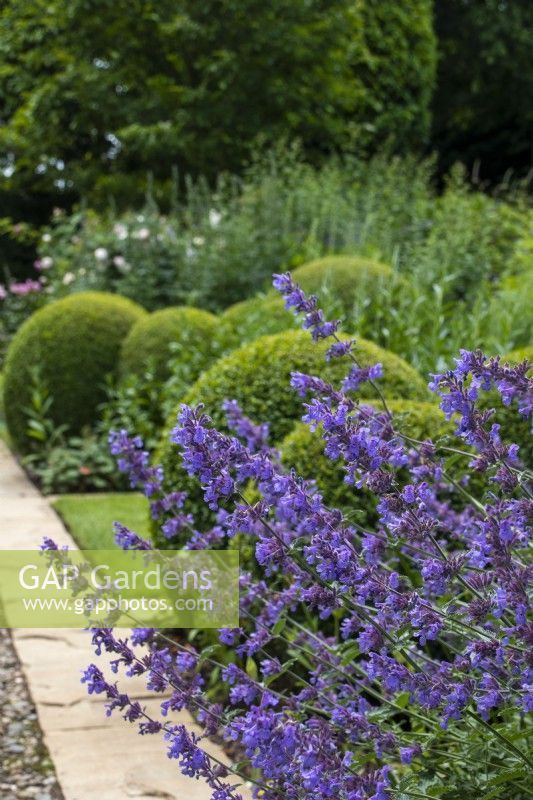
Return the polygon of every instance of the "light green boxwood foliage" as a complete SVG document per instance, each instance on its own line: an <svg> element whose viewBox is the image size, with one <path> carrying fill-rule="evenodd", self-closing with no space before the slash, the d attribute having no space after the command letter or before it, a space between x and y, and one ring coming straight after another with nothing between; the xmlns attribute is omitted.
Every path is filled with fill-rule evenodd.
<svg viewBox="0 0 533 800"><path fill-rule="evenodd" d="M529 346L516 349L501 357L501 362L509 362L513 364L519 363L526 359L533 363L533 345Z"/></svg>
<svg viewBox="0 0 533 800"><path fill-rule="evenodd" d="M180 402L192 405L202 403L218 428L225 429L225 416L221 406L225 399L236 399L245 413L255 422L269 421L272 443L281 441L303 414L302 400L290 385L290 372L299 371L321 376L335 383L339 383L349 370L349 363L345 358L325 362L325 352L331 342L314 343L308 332L294 330L262 337L236 350L215 362L177 403L153 462L162 464L165 472L165 486L167 490L182 489L189 491L190 497L188 508L195 515L200 526L211 523L214 515L206 514L197 481L188 477L180 465L179 447L169 442L170 431L176 422ZM366 366L379 362L383 364L385 377L379 381L382 390L387 397L404 397L416 400L428 400L428 392L420 375L401 358L363 339L357 341L356 355L361 365ZM367 398L375 396L371 387L363 385L359 395Z"/></svg>
<svg viewBox="0 0 533 800"><path fill-rule="evenodd" d="M327 505L347 511L362 525L370 524L374 521L376 500L375 495L345 482L346 473L340 462L329 459L324 453L325 443L319 430L313 432L303 423L298 423L280 445L282 463L287 467L295 469L299 476L309 479L313 478ZM433 403L401 400L387 400L387 406L393 415L396 428L403 433L419 440L430 438L437 440L440 436L453 432L453 424L446 421L444 415L437 405ZM374 407L380 408L379 403L371 402Z"/></svg>
<svg viewBox="0 0 533 800"><path fill-rule="evenodd" d="M296 328L299 324L294 314L285 309L284 302L276 293L267 295L259 295L232 305L220 317L217 332L217 338L222 350L230 350L264 335L269 335Z"/></svg>
<svg viewBox="0 0 533 800"><path fill-rule="evenodd" d="M399 280L390 267L377 261L361 257L336 255L318 259L304 264L293 271L293 278L307 294L319 295L322 301L339 307L346 313L350 312L355 304L370 303L377 300L385 287L389 288L394 281Z"/></svg>
<svg viewBox="0 0 533 800"><path fill-rule="evenodd" d="M201 376L181 401L191 405L203 403L206 411L214 420L215 425L223 427L226 419L221 405L225 399L236 399L245 413L256 422L269 421L272 442L278 442L292 428L293 422L302 415L302 400L290 385L291 373L295 371L319 376L335 384L343 379L351 366L347 359L325 360L325 353L331 344L331 340L314 343L307 331L292 330L273 335L261 337L218 360ZM422 400L429 396L421 376L401 358L364 339L357 339L355 354L361 366L368 366L379 362L383 364L384 376L378 383L386 397L403 397ZM374 397L375 393L371 386L362 384L359 397Z"/></svg>
<svg viewBox="0 0 533 800"><path fill-rule="evenodd" d="M53 398L51 417L57 425L66 425L70 433L77 433L95 421L97 408L105 397L104 382L106 374L116 371L122 342L133 325L147 313L133 301L116 295L95 292L75 294L45 306L29 318L18 330L9 347L5 365L4 400L7 426L15 446L21 452L29 451L31 442L26 433L27 421L25 410L31 404L32 370L38 367L41 379Z"/></svg>
<svg viewBox="0 0 533 800"><path fill-rule="evenodd" d="M170 373L169 361L172 354L183 364L188 363L191 368L191 381L195 380L212 358L213 348L213 340L217 325L216 316L206 311L186 306L163 309L143 317L132 327L122 345L120 365L121 375L133 374L141 377L149 367L152 370L155 378L162 381L166 380Z"/></svg>

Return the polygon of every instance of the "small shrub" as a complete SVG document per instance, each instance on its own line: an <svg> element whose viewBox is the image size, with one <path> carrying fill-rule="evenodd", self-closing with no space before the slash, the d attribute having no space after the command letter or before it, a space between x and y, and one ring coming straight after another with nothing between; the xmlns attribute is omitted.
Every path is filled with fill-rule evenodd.
<svg viewBox="0 0 533 800"><path fill-rule="evenodd" d="M16 448L23 453L30 449L31 441L27 433L27 410L31 404L31 372L35 367L39 367L42 380L53 399L49 415L56 425L64 425L69 433L77 433L95 422L97 409L105 394L104 386L105 376L116 369L122 341L134 323L146 313L140 306L123 297L102 293L80 293L50 304L39 310L23 324L14 337L8 350L5 367L4 399L7 426Z"/></svg>
<svg viewBox="0 0 533 800"><path fill-rule="evenodd" d="M129 211L117 217L114 213L97 214L94 210L85 209L68 216L61 212L54 214L53 223L47 230L39 248L40 263L45 259L52 265L46 272L49 287L56 295L63 296L80 291L103 291L116 293L136 301L148 310L152 310L174 304L191 302L189 289L186 296L181 289L189 285L184 274L179 272L179 266L183 261L186 244L182 237L177 236L166 216L159 212L150 197L141 212Z"/></svg>
<svg viewBox="0 0 533 800"><path fill-rule="evenodd" d="M270 295L260 295L230 306L221 316L217 331L217 339L220 343L223 350L229 350L251 341L261 336L275 334L296 327L294 315L285 309L284 302L279 297Z"/></svg>
<svg viewBox="0 0 533 800"><path fill-rule="evenodd" d="M44 494L58 494L78 492L84 493L96 491L111 490L128 487L123 477L118 471L114 462L107 450L105 441L87 432L85 435L70 437L44 451L27 456L24 460L24 464L32 477L39 485Z"/></svg>
<svg viewBox="0 0 533 800"><path fill-rule="evenodd" d="M22 458L23 465L44 494L55 494L69 492L87 492L107 489L128 488L125 479L110 457L108 449L108 435L101 436L101 430L84 429L79 436L66 436L66 425L58 424L50 417L54 399L42 378L42 370L38 366L32 369L30 376L31 399L29 407L25 410L27 425L27 434L32 443L31 452Z"/></svg>
<svg viewBox="0 0 533 800"><path fill-rule="evenodd" d="M170 361L172 356L181 363L190 366L191 383L207 365L212 356L212 343L216 325L216 317L209 312L194 308L185 306L163 309L143 317L132 327L122 345L120 366L120 370L123 375L133 374L141 377L149 367L155 378L164 381L171 375Z"/></svg>
<svg viewBox="0 0 533 800"><path fill-rule="evenodd" d="M451 304L464 299L470 304L476 297L485 280L492 286L508 273L520 270L520 256L522 237L531 230L532 216L529 210L496 201L483 192L472 191L465 168L458 163L447 176L445 189L435 202L425 239L421 247L403 253L406 270L412 275L412 280L426 290L436 282L443 287L446 300Z"/></svg>
<svg viewBox="0 0 533 800"><path fill-rule="evenodd" d="M98 432L105 440L111 430L137 430L151 453L158 444L162 427L166 417L164 410L165 406L165 393L166 385L156 378L150 370L146 370L142 375L138 376L131 374L119 380L109 379L106 384L106 396L100 407L100 416L97 426Z"/></svg>

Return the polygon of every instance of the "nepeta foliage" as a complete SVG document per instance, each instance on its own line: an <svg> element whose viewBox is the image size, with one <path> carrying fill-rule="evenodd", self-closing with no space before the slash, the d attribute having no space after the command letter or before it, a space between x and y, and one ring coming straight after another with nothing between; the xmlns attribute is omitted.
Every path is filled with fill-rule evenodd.
<svg viewBox="0 0 533 800"><path fill-rule="evenodd" d="M219 632L219 644L197 647L155 631L136 630L129 641L106 629L92 631L96 651L114 653L113 672L146 676L148 689L168 693L161 704L161 719L152 719L93 664L84 675L89 691L108 695L108 714L117 709L143 733L162 733L183 774L206 779L216 800L237 800L242 779L252 782L255 796L270 800L383 800L412 797L488 797L523 798L530 796L527 713L533 710L532 631L528 590L532 570L527 548L533 513L531 477L515 445L503 442L489 412L477 409L479 394L494 389L523 416L532 416L533 385L526 361L514 367L463 350L453 370L433 376L432 387L470 449L461 454L490 480L491 490L478 499L449 473L445 449L430 441L418 442L401 435L384 399L381 408L360 405L344 392L367 380L379 391L380 365L362 370L357 362L357 344L337 339L337 323L326 320L314 298L306 298L288 275L279 275L274 283L316 339L332 337L328 357L351 359L343 387L337 389L316 376L292 375L295 389L315 396L305 407L304 422L321 431L327 456L344 464L347 482L369 488L378 498L378 523L367 531L324 504L312 483L284 470L267 440L268 428L245 419L234 402L226 405L231 436L216 431L202 409L183 406L171 438L181 450L186 471L200 479L209 508L219 510L217 526L206 534L195 531L193 519L181 512L183 494L162 495L162 469L151 465L141 440L120 432L111 435L112 450L134 486L141 486L167 531L190 531L189 547L221 547L238 534L255 543L255 563L241 574L241 627ZM222 734L241 754L236 765L224 767L204 753L200 739L171 722L173 711L188 708L205 729L205 735ZM117 542L125 548L150 548L134 533L118 525ZM214 701L207 682L213 669L219 669L224 689ZM246 489L253 482L258 498L249 503Z"/></svg>

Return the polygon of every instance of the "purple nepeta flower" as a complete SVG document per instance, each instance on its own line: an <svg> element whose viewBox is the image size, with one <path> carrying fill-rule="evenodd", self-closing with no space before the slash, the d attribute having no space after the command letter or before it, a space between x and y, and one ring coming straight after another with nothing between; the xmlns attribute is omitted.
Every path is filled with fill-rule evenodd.
<svg viewBox="0 0 533 800"><path fill-rule="evenodd" d="M153 545L145 539L143 539L120 523L116 521L113 524L115 535L115 543L124 550L149 550L153 549Z"/></svg>
<svg viewBox="0 0 533 800"><path fill-rule="evenodd" d="M91 663L85 671L80 681L87 684L87 689L89 694L100 694L107 691L108 685L104 678L103 674L99 668L95 665Z"/></svg>
<svg viewBox="0 0 533 800"><path fill-rule="evenodd" d="M294 282L290 273L273 275L273 285L285 298L285 305L286 309L294 308L295 313L300 313L304 314L303 328L311 331L312 336L315 341L322 338L326 338L334 335L338 329L341 321L326 321L323 313L317 306L317 298L313 296L307 298L301 288ZM335 350L332 355L339 354Z"/></svg>
<svg viewBox="0 0 533 800"><path fill-rule="evenodd" d="M343 357L347 355L352 352L353 345L355 344L355 340L349 340L343 341L336 342L330 346L326 354L326 359L330 360L333 358Z"/></svg>
<svg viewBox="0 0 533 800"><path fill-rule="evenodd" d="M119 431L110 431L109 436L110 453L117 458L117 464L120 472L129 472L131 489L141 487L146 496L150 497L160 491L162 487L163 473L160 466L152 467L149 463L149 454L143 447L142 439L138 436L131 438L125 430Z"/></svg>
<svg viewBox="0 0 533 800"><path fill-rule="evenodd" d="M223 408L226 413L227 422L230 430L236 433L238 437L245 440L248 450L253 453L261 451L267 451L269 448L268 442L269 432L269 426L265 423L258 425L254 424L249 418L244 415L237 401L233 400L226 400L223 404Z"/></svg>
<svg viewBox="0 0 533 800"><path fill-rule="evenodd" d="M370 367L362 368L354 366L348 375L344 380L342 386L344 392L357 391L363 382L372 381L383 377L383 368L382 364L378 363Z"/></svg>
<svg viewBox="0 0 533 800"><path fill-rule="evenodd" d="M139 646L145 644L150 641L154 634L156 629L150 628L137 628L132 630L131 637L131 641L134 646Z"/></svg>

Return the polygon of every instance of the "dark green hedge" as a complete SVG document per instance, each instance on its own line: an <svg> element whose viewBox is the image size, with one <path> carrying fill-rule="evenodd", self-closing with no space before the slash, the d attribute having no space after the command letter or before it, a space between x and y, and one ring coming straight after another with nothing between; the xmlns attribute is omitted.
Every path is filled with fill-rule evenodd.
<svg viewBox="0 0 533 800"><path fill-rule="evenodd" d="M104 378L117 369L122 341L132 326L147 313L131 300L115 295L94 292L75 294L45 306L28 319L17 332L10 345L5 364L4 399L7 426L14 444L21 453L30 449L31 441L27 436L27 416L24 409L30 406L32 388L31 371L38 367L41 379L53 398L50 414L56 425L67 425L69 432L76 433L95 421L97 407L104 398Z"/></svg>
<svg viewBox="0 0 533 800"><path fill-rule="evenodd" d="M170 200L170 165L176 165L182 174L212 178L222 171L240 171L259 136L270 143L283 137L300 140L306 152L315 158L344 149L374 151L386 143L395 151L411 150L425 144L429 130L429 105L434 85L436 52L431 0L290 0L222 0L211 2L161 0L148 6L120 0L109 3L48 0L45 15L40 4L6 0L0 6L0 70L6 75L2 88L2 136L6 151L17 149L17 170L9 177L4 216L10 213L19 196L38 195L48 208L83 196L106 207L110 196L127 207L143 201L147 173L153 174L156 198ZM58 169L36 170L44 154L65 164L61 175L70 190L56 188ZM106 158L111 134L120 138L120 151L115 158ZM95 66L95 52L107 61L105 70ZM130 91L117 93L116 86L127 86Z"/></svg>

